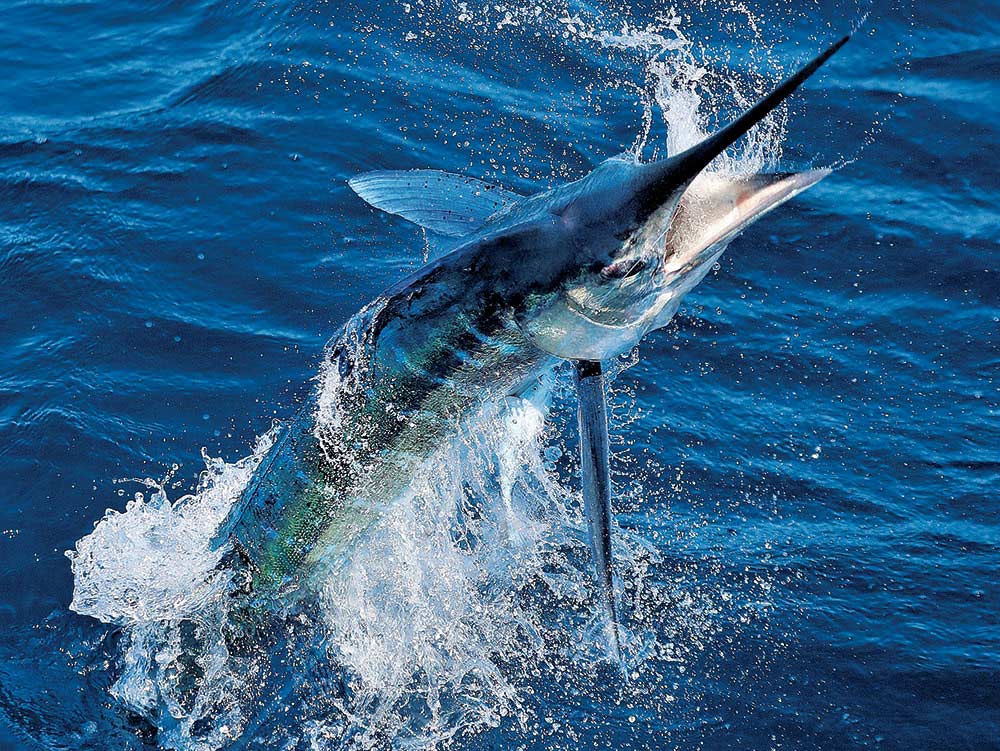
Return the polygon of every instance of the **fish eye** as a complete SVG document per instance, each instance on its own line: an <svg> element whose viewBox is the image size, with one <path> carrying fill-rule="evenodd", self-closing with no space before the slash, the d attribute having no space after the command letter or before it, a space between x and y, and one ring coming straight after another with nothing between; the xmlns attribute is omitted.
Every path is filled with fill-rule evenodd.
<svg viewBox="0 0 1000 751"><path fill-rule="evenodd" d="M637 259L618 261L603 267L600 271L600 275L607 280L632 278L645 268L646 264L645 259Z"/></svg>
<svg viewBox="0 0 1000 751"><path fill-rule="evenodd" d="M641 272L646 266L646 261L643 259L637 259L624 275L623 278L630 278L635 276Z"/></svg>

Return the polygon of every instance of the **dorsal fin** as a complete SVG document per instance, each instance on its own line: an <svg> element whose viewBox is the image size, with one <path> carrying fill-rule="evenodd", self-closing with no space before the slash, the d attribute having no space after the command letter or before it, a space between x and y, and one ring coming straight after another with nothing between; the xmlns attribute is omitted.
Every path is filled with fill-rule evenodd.
<svg viewBox="0 0 1000 751"><path fill-rule="evenodd" d="M436 170L408 170L404 171L376 171L361 174L347 181L351 188L363 199L374 207L406 219L438 234L454 237L466 235L482 226L491 216L521 200L520 195L477 179Z"/></svg>

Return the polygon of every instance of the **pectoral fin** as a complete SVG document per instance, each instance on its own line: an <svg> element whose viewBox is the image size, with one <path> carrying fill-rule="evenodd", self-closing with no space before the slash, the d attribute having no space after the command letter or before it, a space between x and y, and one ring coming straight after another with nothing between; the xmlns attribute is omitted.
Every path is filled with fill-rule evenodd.
<svg viewBox="0 0 1000 751"><path fill-rule="evenodd" d="M606 612L609 641L616 659L621 660L619 629L614 593L611 548L611 495L606 403L601 362L574 361L577 393L582 487L585 513L588 521L592 556L595 568L595 579L598 595Z"/></svg>

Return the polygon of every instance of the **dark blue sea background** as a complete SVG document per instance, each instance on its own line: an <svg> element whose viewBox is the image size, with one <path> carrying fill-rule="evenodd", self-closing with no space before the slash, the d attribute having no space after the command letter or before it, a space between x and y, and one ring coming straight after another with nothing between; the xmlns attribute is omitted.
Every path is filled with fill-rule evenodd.
<svg viewBox="0 0 1000 751"><path fill-rule="evenodd" d="M673 583L679 603L655 618L678 659L636 659L633 692L615 694L616 672L596 664L593 690L577 691L536 672L510 677L530 699L495 728L453 740L461 748L829 749L1000 749L1000 446L997 125L1000 120L1000 6L993 2L891 4L751 2L743 9L721 1L673 5L693 56L744 81L757 71L771 82L848 29L860 26L856 39L792 99L781 165L836 165L835 174L739 237L668 328L650 335L615 384L615 465L618 523L658 550L650 577ZM107 691L121 665L117 628L70 611L74 577L65 552L142 487L122 480L170 476L173 497L193 488L206 453L234 462L309 392L325 341L361 306L421 264L424 238L412 225L370 209L348 189L346 178L369 169L431 167L467 173L527 194L583 175L603 159L629 148L643 132L644 101L652 118L646 156L667 143L648 62L670 51L596 42L591 32L668 34L671 10L661 3L329 2L190 0L6 0L0 14L0 709L0 749L153 748L156 738L121 715ZM307 748L292 712L268 731L274 748ZM737 108L718 85L702 116L723 119ZM692 625L683 598L703 595L710 604Z"/></svg>

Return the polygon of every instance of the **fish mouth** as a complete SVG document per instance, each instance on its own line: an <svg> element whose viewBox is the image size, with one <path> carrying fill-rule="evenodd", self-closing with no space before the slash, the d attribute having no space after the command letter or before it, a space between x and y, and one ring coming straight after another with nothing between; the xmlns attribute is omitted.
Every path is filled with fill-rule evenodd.
<svg viewBox="0 0 1000 751"><path fill-rule="evenodd" d="M762 120L785 100L849 41L851 35L846 35L831 45L792 75L780 83L767 94L727 125L681 153L643 165L639 179L634 181L635 190L631 205L640 223L666 206L676 207L683 193L717 157Z"/></svg>
<svg viewBox="0 0 1000 751"><path fill-rule="evenodd" d="M828 167L797 172L761 173L744 177L730 176L719 173L703 173L695 179L683 194L664 237L661 273L667 277L666 283L670 284L692 272L705 263L714 262L722 250L740 233L763 216L817 183L833 172Z"/></svg>

